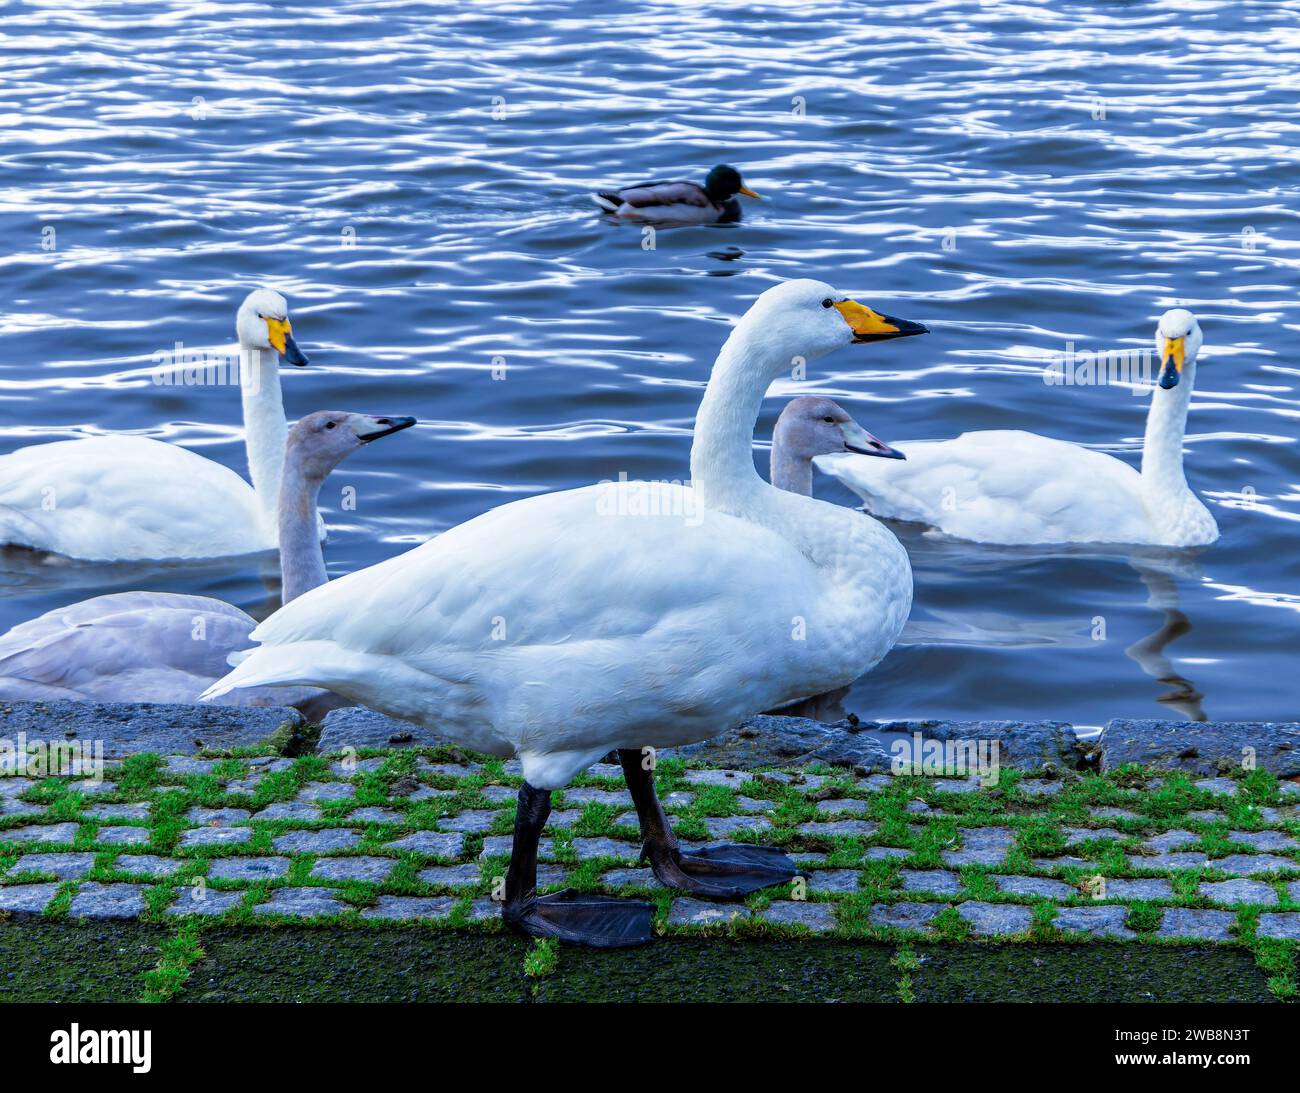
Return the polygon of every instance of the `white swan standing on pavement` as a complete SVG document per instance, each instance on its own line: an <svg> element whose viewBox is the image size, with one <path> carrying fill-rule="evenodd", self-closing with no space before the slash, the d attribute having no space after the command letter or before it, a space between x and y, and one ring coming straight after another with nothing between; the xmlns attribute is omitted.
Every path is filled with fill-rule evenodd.
<svg viewBox="0 0 1300 1093"><path fill-rule="evenodd" d="M17 546L91 562L216 558L274 549L277 541L277 502L287 432L276 353L293 366L308 363L294 342L284 296L262 287L248 294L237 314L241 389L247 457L252 485L224 466L177 445L131 435L100 436L28 446L0 458L0 545Z"/></svg>
<svg viewBox="0 0 1300 1093"><path fill-rule="evenodd" d="M94 597L50 612L21 624L0 637L0 700L190 703L228 670L228 656L249 648L256 621L237 607L210 597L157 592L133 591ZM279 524L282 600L286 603L328 580L318 533L318 494L325 477L344 458L364 444L414 425L415 418L372 417L342 412L320 411L300 420L289 434L280 493ZM263 688L233 693L226 705L301 705L309 709L325 695L319 690Z"/></svg>
<svg viewBox="0 0 1300 1093"><path fill-rule="evenodd" d="M751 438L768 385L800 358L810 361L850 344L923 333L924 326L879 315L819 281L797 280L768 289L736 325L717 359L697 417L691 455L692 487L669 483L606 483L514 501L460 525L408 553L320 587L283 608L253 632L260 645L203 696L216 698L238 687L290 684L322 686L384 713L426 725L476 751L521 758L523 775L502 917L523 932L599 946L635 945L651 938L651 906L566 891L539 897L535 893L538 838L549 814L551 793L610 750L618 749L641 823L645 852L661 882L711 898L733 899L793 876L794 866L780 851L751 845L681 850L659 805L642 750L705 740L752 715L854 681L890 651L908 615L913 587L907 554L891 532L862 514L771 487L755 471Z"/></svg>
<svg viewBox="0 0 1300 1093"><path fill-rule="evenodd" d="M1148 414L1140 472L1118 458L1070 443L1020 431L967 432L952 440L904 442L908 462L891 464L850 454L817 457L817 469L836 477L864 499L866 509L877 517L925 523L954 538L997 544L1116 543L1184 548L1208 545L1218 538L1218 527L1209 510L1188 486L1183 467L1183 446L1187 416L1203 335L1194 314L1177 308L1162 314L1154 338L1161 369Z"/></svg>

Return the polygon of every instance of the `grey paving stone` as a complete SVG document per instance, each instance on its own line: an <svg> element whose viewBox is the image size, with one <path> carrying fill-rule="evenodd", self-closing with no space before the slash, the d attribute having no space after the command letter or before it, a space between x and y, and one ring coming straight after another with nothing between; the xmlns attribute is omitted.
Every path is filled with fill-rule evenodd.
<svg viewBox="0 0 1300 1093"><path fill-rule="evenodd" d="M1300 940L1300 913L1294 912L1283 912L1281 913L1261 913L1258 918L1257 937L1290 940Z"/></svg>
<svg viewBox="0 0 1300 1093"><path fill-rule="evenodd" d="M308 803L313 802L326 802L346 799L354 797L356 787L348 783L340 782L321 782L305 784L300 790L295 799L300 802Z"/></svg>
<svg viewBox="0 0 1300 1093"><path fill-rule="evenodd" d="M3 768L0 768L0 798L11 798L20 795L38 784L36 780L27 777L10 775L3 772Z"/></svg>
<svg viewBox="0 0 1300 1093"><path fill-rule="evenodd" d="M839 820L826 822L808 822L798 825L796 830L802 834L825 839L844 837L868 837L878 833L880 825L876 821L853 820Z"/></svg>
<svg viewBox="0 0 1300 1093"><path fill-rule="evenodd" d="M827 903L812 903L805 901L784 900L771 902L768 907L760 913L760 917L769 922L784 925L804 927L814 933L825 933L834 929L835 925L834 905Z"/></svg>
<svg viewBox="0 0 1300 1093"><path fill-rule="evenodd" d="M468 921L474 922L487 921L501 918L502 905L488 898L484 897L472 901L468 908L466 913Z"/></svg>
<svg viewBox="0 0 1300 1093"><path fill-rule="evenodd" d="M92 882L81 885L74 896L68 912L70 918L96 921L138 918L145 909L143 885L120 883L102 884Z"/></svg>
<svg viewBox="0 0 1300 1093"><path fill-rule="evenodd" d="M1037 870L1049 872L1069 868L1094 868L1096 863L1087 860L1076 856L1064 855L1054 858L1035 858L1030 861Z"/></svg>
<svg viewBox="0 0 1300 1093"><path fill-rule="evenodd" d="M66 822L53 824L39 824L0 831L0 842L27 843L39 842L54 844L71 844L79 831L79 824Z"/></svg>
<svg viewBox="0 0 1300 1093"><path fill-rule="evenodd" d="M91 853L26 853L17 862L6 871L6 875L11 877L26 873L37 873L52 874L62 880L74 879L84 876L94 865L95 855Z"/></svg>
<svg viewBox="0 0 1300 1093"><path fill-rule="evenodd" d="M537 884L539 891L548 887L562 886L567 882L569 867L555 864L540 864L537 868Z"/></svg>
<svg viewBox="0 0 1300 1093"><path fill-rule="evenodd" d="M155 878L172 876L186 864L183 860L163 857L156 855L131 853L118 855L113 865L114 869L125 872Z"/></svg>
<svg viewBox="0 0 1300 1093"><path fill-rule="evenodd" d="M87 808L83 807L80 812L87 817L98 819L148 820L150 805L141 803L102 803Z"/></svg>
<svg viewBox="0 0 1300 1093"><path fill-rule="evenodd" d="M101 826L96 836L96 842L101 845L142 845L148 843L151 838L151 832L149 828L132 826Z"/></svg>
<svg viewBox="0 0 1300 1093"><path fill-rule="evenodd" d="M1165 872L1203 867L1210 859L1201 851L1184 851L1150 855L1131 855L1126 859L1131 869L1141 871Z"/></svg>
<svg viewBox="0 0 1300 1093"><path fill-rule="evenodd" d="M778 802L754 798L742 795L738 795L735 799L736 807L746 813L766 813L774 811L779 807Z"/></svg>
<svg viewBox="0 0 1300 1093"><path fill-rule="evenodd" d="M1061 829L1066 836L1066 847L1075 847L1094 840L1110 839L1115 840L1123 838L1119 831L1110 827L1092 828L1070 827L1066 826Z"/></svg>
<svg viewBox="0 0 1300 1093"><path fill-rule="evenodd" d="M256 881L279 878L287 875L291 860L286 857L261 857L226 857L213 861L208 871L208 876L213 879L241 881Z"/></svg>
<svg viewBox="0 0 1300 1093"><path fill-rule="evenodd" d="M444 918L450 914L458 901L455 897L444 896L424 897L381 895L374 906L364 909L361 913L361 918L370 919L405 921L419 919L433 919Z"/></svg>
<svg viewBox="0 0 1300 1093"><path fill-rule="evenodd" d="M310 874L311 878L339 882L348 880L378 884L386 880L391 874L397 863L395 859L369 856L354 856L322 859L315 864Z"/></svg>
<svg viewBox="0 0 1300 1093"><path fill-rule="evenodd" d="M939 792L961 794L978 792L982 786L977 779L949 779L937 778L932 784L934 789Z"/></svg>
<svg viewBox="0 0 1300 1093"><path fill-rule="evenodd" d="M904 807L906 812L916 814L923 814L933 811L929 805L924 800L909 800Z"/></svg>
<svg viewBox="0 0 1300 1093"><path fill-rule="evenodd" d="M583 810L578 808L555 810L548 817L546 828L554 830L571 828L583 817ZM615 826L623 825L637 827L636 815L632 813L614 819Z"/></svg>
<svg viewBox="0 0 1300 1093"><path fill-rule="evenodd" d="M1300 782L1290 781L1283 781L1279 786L1279 792L1282 798L1300 796Z"/></svg>
<svg viewBox="0 0 1300 1093"><path fill-rule="evenodd" d="M272 889L269 902L257 905L252 909L255 914L281 914L304 918L337 913L348 909L348 905L339 900L337 889L303 887Z"/></svg>
<svg viewBox="0 0 1300 1093"><path fill-rule="evenodd" d="M376 823L384 823L395 824L403 822L404 818L402 814L392 809L374 806L369 806L352 810L346 817L349 822Z"/></svg>
<svg viewBox="0 0 1300 1093"><path fill-rule="evenodd" d="M635 844L602 837L576 838L572 840L573 848L579 860L583 861L603 857L611 857L626 860L639 858L640 847Z"/></svg>
<svg viewBox="0 0 1300 1093"><path fill-rule="evenodd" d="M1237 782L1232 779L1221 777L1198 780L1194 784L1196 788L1213 793L1234 796L1238 795L1239 789Z"/></svg>
<svg viewBox="0 0 1300 1093"><path fill-rule="evenodd" d="M1254 832L1230 831L1227 836L1232 842L1249 846L1256 851L1271 851L1296 849L1300 845L1295 838L1283 832L1269 830Z"/></svg>
<svg viewBox="0 0 1300 1093"><path fill-rule="evenodd" d="M1230 905L1241 903L1267 905L1276 905L1279 901L1278 895L1271 885L1264 882L1238 879L1219 882L1202 882L1199 886L1199 893L1218 905Z"/></svg>
<svg viewBox="0 0 1300 1093"><path fill-rule="evenodd" d="M211 773L215 766L215 761L179 755L168 755L163 762L163 769L171 774L194 775L202 775Z"/></svg>
<svg viewBox="0 0 1300 1093"><path fill-rule="evenodd" d="M1127 910L1123 905L1104 905L1100 906L1068 907L1058 909L1053 924L1063 930L1086 933L1096 937L1106 938L1129 939L1137 935L1125 925Z"/></svg>
<svg viewBox="0 0 1300 1093"><path fill-rule="evenodd" d="M892 788L893 780L891 776L886 774L876 773L865 778L855 780L855 787L876 793Z"/></svg>
<svg viewBox="0 0 1300 1093"><path fill-rule="evenodd" d="M1270 854L1238 854L1210 860L1209 864L1214 868L1233 874L1249 876L1276 871L1298 871L1300 867L1294 860Z"/></svg>
<svg viewBox="0 0 1300 1093"><path fill-rule="evenodd" d="M1015 836L1013 831L1004 827L961 827L959 831L964 849L996 848L1005 850L1015 842Z"/></svg>
<svg viewBox="0 0 1300 1093"><path fill-rule="evenodd" d="M1180 829L1163 833L1152 837L1145 840L1142 845L1155 851L1163 853L1200 842L1200 836L1192 832Z"/></svg>
<svg viewBox="0 0 1300 1093"><path fill-rule="evenodd" d="M723 839L742 832L768 832L771 828L771 821L765 816L745 815L747 816L717 817L707 817L702 821L711 839Z"/></svg>
<svg viewBox="0 0 1300 1093"><path fill-rule="evenodd" d="M894 847L881 846L868 848L864 853L864 860L879 860L910 857L912 853L910 849Z"/></svg>
<svg viewBox="0 0 1300 1093"><path fill-rule="evenodd" d="M860 871L854 869L829 869L825 870L810 870L805 874L808 891L814 893L840 894L856 892L859 888Z"/></svg>
<svg viewBox="0 0 1300 1093"><path fill-rule="evenodd" d="M359 833L350 829L327 829L325 830L298 830L285 833L272 839L272 845L279 853L322 853L353 848L362 840ZM391 843L387 845L401 849L405 848ZM411 840L417 836L410 836Z"/></svg>
<svg viewBox="0 0 1300 1093"><path fill-rule="evenodd" d="M715 770L688 770L684 772L683 779L687 784L696 785L723 786L730 788L736 788L754 777L747 772L734 770L719 769Z"/></svg>
<svg viewBox="0 0 1300 1093"><path fill-rule="evenodd" d="M0 887L0 910L16 916L39 915L56 895L61 885L56 882L24 884Z"/></svg>
<svg viewBox="0 0 1300 1093"><path fill-rule="evenodd" d="M939 870L915 870L901 869L898 874L905 892L920 892L943 895L956 894L962 891L963 885L960 877L955 873Z"/></svg>
<svg viewBox="0 0 1300 1093"><path fill-rule="evenodd" d="M225 785L226 794L239 795L250 795L254 794L263 777L259 774L252 777L232 780Z"/></svg>
<svg viewBox="0 0 1300 1093"><path fill-rule="evenodd" d="M1094 820L1143 820L1142 816L1137 813L1125 808L1107 806L1090 809L1089 814Z"/></svg>
<svg viewBox="0 0 1300 1093"><path fill-rule="evenodd" d="M632 807L632 799L627 791L614 791L591 787L569 787L564 790L564 799L567 806L581 806L592 803L610 806L623 809Z"/></svg>
<svg viewBox="0 0 1300 1093"><path fill-rule="evenodd" d="M1171 882L1163 878L1132 879L1128 878L1104 878L1104 899L1141 900L1170 900L1174 898Z"/></svg>
<svg viewBox="0 0 1300 1093"><path fill-rule="evenodd" d="M1001 875L992 878L998 889L1003 893L1025 897L1046 898L1057 900L1065 900L1076 894L1077 890L1064 882L1046 878L1017 875Z"/></svg>
<svg viewBox="0 0 1300 1093"><path fill-rule="evenodd" d="M912 930L926 930L933 919L950 905L945 904L900 902L891 904L876 903L869 910L869 920L873 925Z"/></svg>
<svg viewBox="0 0 1300 1093"><path fill-rule="evenodd" d="M1226 816L1221 812L1213 810L1196 810L1187 812L1186 819L1202 823L1215 823L1227 820Z"/></svg>
<svg viewBox="0 0 1300 1093"><path fill-rule="evenodd" d="M455 816L440 818L437 823L440 829L468 834L482 834L489 830L494 825L497 813L489 811L467 811Z"/></svg>
<svg viewBox="0 0 1300 1093"><path fill-rule="evenodd" d="M45 812L44 806L29 803L12 798L0 798L0 816L36 816Z"/></svg>
<svg viewBox="0 0 1300 1093"><path fill-rule="evenodd" d="M500 856L508 858L511 854L513 842L513 836L504 835L502 836L488 836L484 838L482 848L479 857L484 858ZM543 860L554 859L555 853L553 839L544 836L539 843L539 857Z"/></svg>
<svg viewBox="0 0 1300 1093"><path fill-rule="evenodd" d="M816 811L820 814L860 814L869 813L873 807L871 802L854 798L833 798L816 802Z"/></svg>
<svg viewBox="0 0 1300 1093"><path fill-rule="evenodd" d="M465 836L458 832L444 832L418 831L404 837L384 844L387 849L415 853L420 855L450 858L457 858L464 852Z"/></svg>
<svg viewBox="0 0 1300 1093"><path fill-rule="evenodd" d="M246 766L252 770L256 770L265 773L276 773L291 769L294 765L294 760L286 757L258 756L245 760Z"/></svg>
<svg viewBox="0 0 1300 1093"><path fill-rule="evenodd" d="M625 887L652 888L658 888L662 886L654 875L653 870L648 867L614 869L603 873L600 879L603 885L614 888Z"/></svg>
<svg viewBox="0 0 1300 1093"><path fill-rule="evenodd" d="M188 820L194 824L214 826L229 826L248 821L251 817L250 811L242 808L218 808L192 807L186 814Z"/></svg>
<svg viewBox="0 0 1300 1093"><path fill-rule="evenodd" d="M1300 903L1300 881L1292 881L1287 883L1286 888L1287 893L1290 900L1295 903Z"/></svg>
<svg viewBox="0 0 1300 1093"><path fill-rule="evenodd" d="M449 866L433 866L421 870L418 877L422 882L441 887L477 887L481 882L481 872L478 863L463 863Z"/></svg>
<svg viewBox="0 0 1300 1093"><path fill-rule="evenodd" d="M1032 796L1052 796L1060 793L1063 787L1063 783L1059 781L1050 781L1026 779L1022 779L1016 786L1024 794Z"/></svg>
<svg viewBox="0 0 1300 1093"><path fill-rule="evenodd" d="M255 814L258 821L282 820L303 821L311 821L320 820L323 815L319 807L303 803L290 801L290 802L274 802Z"/></svg>
<svg viewBox="0 0 1300 1093"><path fill-rule="evenodd" d="M416 761L417 772L455 779L462 779L481 773L483 768L479 763L458 764L454 763L433 763L421 756Z"/></svg>
<svg viewBox="0 0 1300 1093"><path fill-rule="evenodd" d="M1237 921L1235 912L1179 908L1170 908L1165 911L1159 928L1155 936L1163 938L1184 937L1206 940L1221 941L1231 940L1230 927Z"/></svg>
<svg viewBox="0 0 1300 1093"><path fill-rule="evenodd" d="M750 913L743 904L707 902L686 897L674 900L671 906L667 921L668 926L690 926L727 924L734 919L738 920L748 918Z"/></svg>
<svg viewBox="0 0 1300 1093"><path fill-rule="evenodd" d="M994 847L944 851L941 856L945 864L951 867L959 867L967 865L978 865L992 867L1002 866L1006 856L1006 849Z"/></svg>
<svg viewBox="0 0 1300 1093"><path fill-rule="evenodd" d="M585 773L592 777L611 778L623 778L624 774L621 765L616 763L602 763L593 764Z"/></svg>
<svg viewBox="0 0 1300 1093"><path fill-rule="evenodd" d="M330 766L331 772L340 778L351 778L361 774L372 773L381 769L386 761L384 757L370 757L370 758L346 760L333 762Z"/></svg>
<svg viewBox="0 0 1300 1093"><path fill-rule="evenodd" d="M969 901L956 906L957 913L971 925L973 934L979 936L999 936L1017 934L1028 930L1033 920L1033 914L1030 908L1011 904L993 904L974 901Z"/></svg>
<svg viewBox="0 0 1300 1093"><path fill-rule="evenodd" d="M479 791L482 796L491 802L500 804L515 803L518 797L518 790L514 788L500 785L489 785L484 787Z"/></svg>
<svg viewBox="0 0 1300 1093"><path fill-rule="evenodd" d="M226 846L247 843L252 836L252 829L247 827L235 828L219 828L202 827L187 830L181 834L178 845L183 848L207 846Z"/></svg>

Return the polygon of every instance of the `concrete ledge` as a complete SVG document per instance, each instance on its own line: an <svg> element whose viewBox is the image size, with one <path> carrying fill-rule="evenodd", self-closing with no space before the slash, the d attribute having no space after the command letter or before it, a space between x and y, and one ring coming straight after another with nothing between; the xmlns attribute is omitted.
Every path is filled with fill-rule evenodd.
<svg viewBox="0 0 1300 1093"><path fill-rule="evenodd" d="M233 748L258 746L269 739L283 726L300 729L305 723L301 713L290 707L243 707L194 704L102 703L58 702L14 702L0 704L0 737L16 748L20 733L30 741L78 741L88 745L102 740L104 758L122 758L136 753L193 754L205 750L225 751Z"/></svg>
<svg viewBox="0 0 1300 1093"><path fill-rule="evenodd" d="M1116 719L1106 725L1097 744L1103 770L1113 769L1125 763L1135 763L1167 770L1178 769L1208 777L1239 767L1247 756L1258 766L1282 777L1300 776L1300 723L1252 722L1204 722Z"/></svg>

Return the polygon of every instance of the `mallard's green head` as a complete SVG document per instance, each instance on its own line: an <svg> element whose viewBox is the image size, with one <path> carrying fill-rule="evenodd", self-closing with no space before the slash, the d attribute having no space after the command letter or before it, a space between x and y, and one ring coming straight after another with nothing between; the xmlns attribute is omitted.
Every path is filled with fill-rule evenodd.
<svg viewBox="0 0 1300 1093"><path fill-rule="evenodd" d="M707 175L704 188L709 199L715 202L724 202L738 193L753 198L758 198L759 195L744 185L740 172L733 167L725 164L716 166Z"/></svg>

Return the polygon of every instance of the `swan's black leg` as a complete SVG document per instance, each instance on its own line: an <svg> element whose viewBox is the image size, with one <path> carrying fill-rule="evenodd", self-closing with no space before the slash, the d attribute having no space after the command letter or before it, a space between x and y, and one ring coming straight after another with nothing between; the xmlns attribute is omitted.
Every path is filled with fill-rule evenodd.
<svg viewBox="0 0 1300 1093"><path fill-rule="evenodd" d="M652 939L653 906L649 903L612 899L568 890L543 896L536 895L537 854L540 837L551 809L551 791L537 789L525 782L519 793L511 858L506 876L503 920L512 928L535 937L548 938L599 948L616 948L644 944Z"/></svg>
<svg viewBox="0 0 1300 1093"><path fill-rule="evenodd" d="M657 878L664 885L716 900L738 900L755 891L791 880L798 872L792 860L779 848L742 844L724 844L684 852L680 847L655 792L653 772L644 767L642 753L634 750L620 750L619 754L628 786L638 814L643 842L643 857L648 860Z"/></svg>

